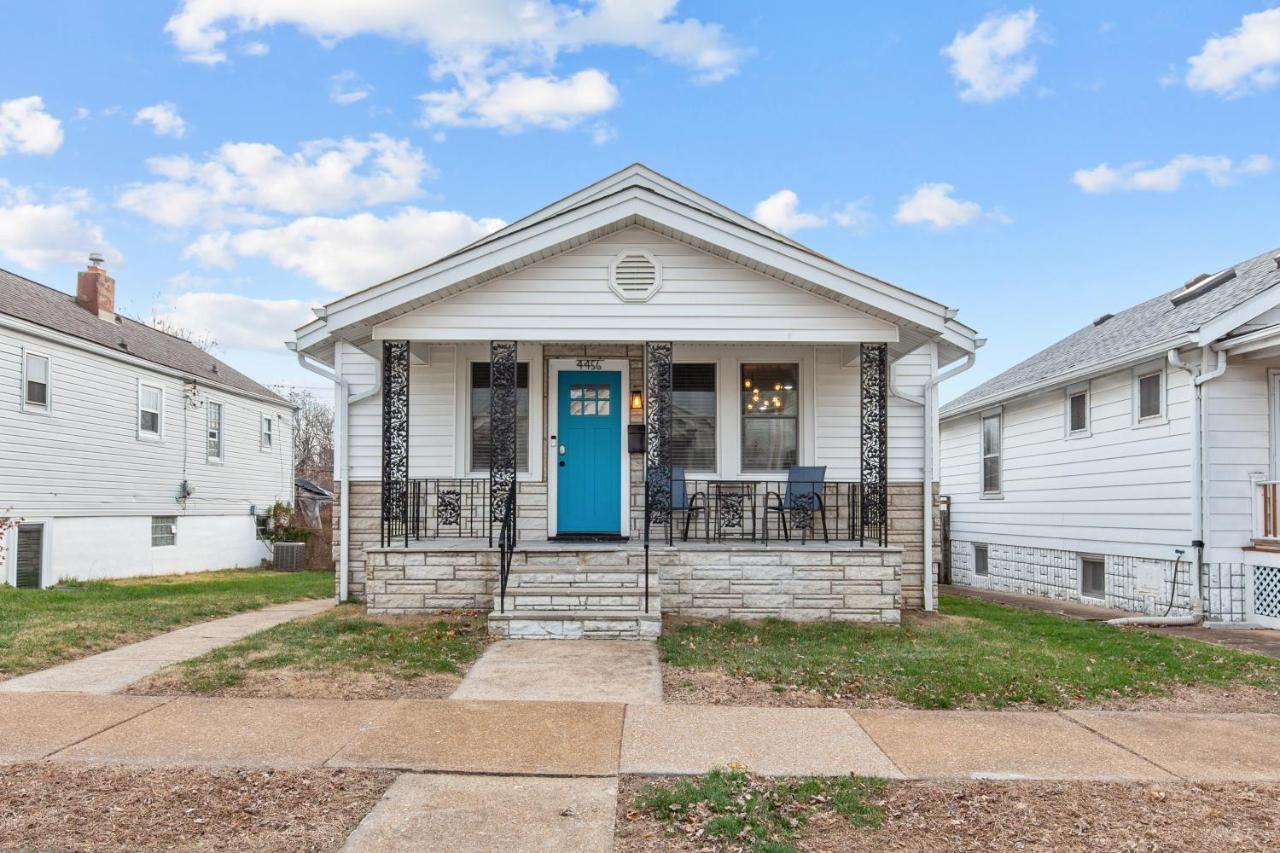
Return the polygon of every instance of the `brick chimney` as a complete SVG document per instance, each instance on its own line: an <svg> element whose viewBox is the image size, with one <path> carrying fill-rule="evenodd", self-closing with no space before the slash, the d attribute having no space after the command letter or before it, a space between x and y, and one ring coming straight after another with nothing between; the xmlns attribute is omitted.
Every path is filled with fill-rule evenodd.
<svg viewBox="0 0 1280 853"><path fill-rule="evenodd" d="M88 270L78 273L76 301L81 307L97 315L100 319L112 322L116 321L115 307L115 281L106 272L102 265L103 257L97 253L90 254Z"/></svg>

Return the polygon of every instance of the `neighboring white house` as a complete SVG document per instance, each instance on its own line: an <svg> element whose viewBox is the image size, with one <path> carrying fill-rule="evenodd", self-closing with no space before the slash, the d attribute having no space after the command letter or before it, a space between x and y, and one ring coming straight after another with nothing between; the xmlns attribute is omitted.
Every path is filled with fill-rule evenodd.
<svg viewBox="0 0 1280 853"><path fill-rule="evenodd" d="M1280 477L1280 251L1272 251L1213 274L1197 276L1181 287L1113 315L1109 314L947 404L942 410L942 493L950 498L951 565L954 583L1062 599L1089 601L1150 614L1203 612L1209 620L1280 625L1280 530L1275 480Z"/></svg>
<svg viewBox="0 0 1280 853"><path fill-rule="evenodd" d="M383 613L493 606L494 631L521 636L625 636L653 631L659 611L715 616L896 621L903 607L932 607L934 554L933 505L936 435L936 381L950 362L971 363L977 337L944 305L843 266L639 164L616 173L421 269L352 293L318 311L319 319L299 330L295 347L303 364L338 381L339 586Z"/></svg>
<svg viewBox="0 0 1280 853"><path fill-rule="evenodd" d="M276 501L290 501L293 489L291 406L287 401L188 342L114 313L114 281L94 258L78 278L76 297L0 269L0 516L21 521L7 532L0 581L19 586L49 586L61 578L102 578L255 566L270 554L256 536L255 511L264 512Z"/></svg>

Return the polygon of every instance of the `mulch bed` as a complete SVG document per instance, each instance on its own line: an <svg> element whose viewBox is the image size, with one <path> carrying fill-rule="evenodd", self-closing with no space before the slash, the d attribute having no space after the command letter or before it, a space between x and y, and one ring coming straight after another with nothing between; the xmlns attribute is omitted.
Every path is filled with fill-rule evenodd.
<svg viewBox="0 0 1280 853"><path fill-rule="evenodd" d="M882 800L883 824L877 829L858 829L834 813L817 814L792 842L797 851L982 851L1009 850L1064 851L1272 851L1280 849L1280 785L1224 785L1027 782L973 782L939 783L913 782L894 785ZM720 846L682 832L673 835L665 825L633 808L634 798L646 779L627 777L621 782L617 818L617 853L655 853L671 851L750 851L750 846Z"/></svg>
<svg viewBox="0 0 1280 853"><path fill-rule="evenodd" d="M130 851L145 850L326 851L338 849L395 779L394 772L357 770L141 769L118 767L85 767L46 763L0 765L0 850L79 851Z"/></svg>

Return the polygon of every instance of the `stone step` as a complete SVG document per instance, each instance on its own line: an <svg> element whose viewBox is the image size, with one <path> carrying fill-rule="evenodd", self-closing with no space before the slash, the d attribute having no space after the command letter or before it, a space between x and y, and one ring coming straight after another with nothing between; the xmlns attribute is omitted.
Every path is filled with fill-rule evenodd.
<svg viewBox="0 0 1280 853"><path fill-rule="evenodd" d="M562 611L585 610L618 611L643 611L645 594L642 586L619 587L545 586L508 586L506 610L529 611ZM656 610L659 600L657 587L652 587L649 594L650 611ZM495 594L495 609L499 606L498 598Z"/></svg>
<svg viewBox="0 0 1280 853"><path fill-rule="evenodd" d="M582 610L562 611L513 612L509 609L507 613L492 612L487 620L491 635L506 639L655 639L661 634L661 615L657 612L620 613L615 611Z"/></svg>
<svg viewBox="0 0 1280 853"><path fill-rule="evenodd" d="M553 570L549 569L529 570L513 570L510 575L508 584L509 588L518 586L563 587L630 587L643 586L644 574L631 569L621 570L599 571L593 568L589 570ZM657 571L650 572L650 584L656 586L657 581Z"/></svg>

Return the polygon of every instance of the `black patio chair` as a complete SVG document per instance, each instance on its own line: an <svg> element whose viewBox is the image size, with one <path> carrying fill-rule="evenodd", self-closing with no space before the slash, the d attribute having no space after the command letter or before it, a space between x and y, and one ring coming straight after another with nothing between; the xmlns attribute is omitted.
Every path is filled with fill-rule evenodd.
<svg viewBox="0 0 1280 853"><path fill-rule="evenodd" d="M766 491L764 537L768 542L768 519L770 513L778 513L785 541L790 541L792 526L804 531L803 538L807 541L808 531L812 530L815 515L821 520L824 542L829 542L828 524L823 496L826 466L793 466L788 469L788 476L784 492Z"/></svg>
<svg viewBox="0 0 1280 853"><path fill-rule="evenodd" d="M672 524L668 524L668 544L671 544L673 524L676 513L684 513L684 525L682 541L688 541L690 525L694 516L700 513L706 516L706 495L700 491L689 492L684 467L672 465ZM707 539L709 543L709 519L705 524Z"/></svg>

